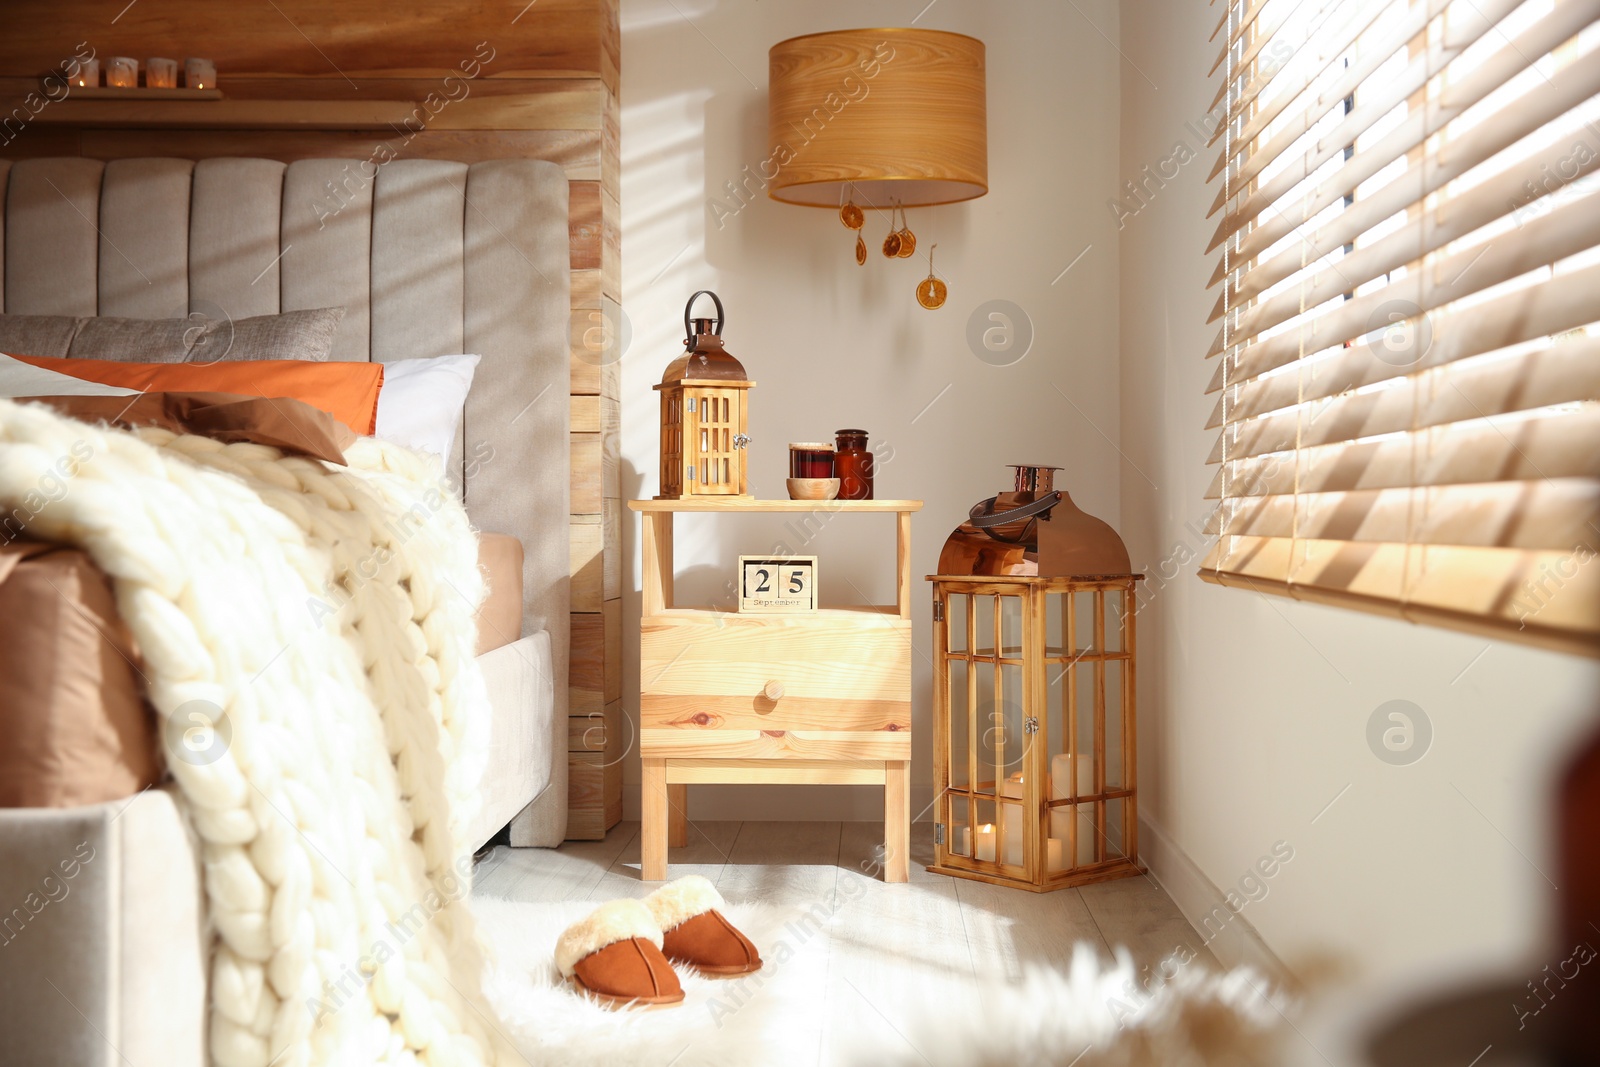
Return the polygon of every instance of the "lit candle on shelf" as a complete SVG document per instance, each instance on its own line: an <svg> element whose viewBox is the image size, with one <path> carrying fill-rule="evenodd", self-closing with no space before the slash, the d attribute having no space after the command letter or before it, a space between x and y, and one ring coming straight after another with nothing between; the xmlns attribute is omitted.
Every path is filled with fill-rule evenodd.
<svg viewBox="0 0 1600 1067"><path fill-rule="evenodd" d="M136 60L130 57L112 57L107 60L106 75L107 87L128 88L136 88L138 80L138 65Z"/></svg>
<svg viewBox="0 0 1600 1067"><path fill-rule="evenodd" d="M192 89L212 89L216 88L217 75L214 63L210 59L196 58L187 58L184 65L186 87Z"/></svg>
<svg viewBox="0 0 1600 1067"><path fill-rule="evenodd" d="M69 79L72 86L76 88L98 87L100 79L100 68L98 59L82 60L74 59L67 64L67 71L72 72Z"/></svg>
<svg viewBox="0 0 1600 1067"><path fill-rule="evenodd" d="M162 88L167 89L176 88L177 80L177 64L175 60L164 58L148 58L146 62L146 87L151 88Z"/></svg>

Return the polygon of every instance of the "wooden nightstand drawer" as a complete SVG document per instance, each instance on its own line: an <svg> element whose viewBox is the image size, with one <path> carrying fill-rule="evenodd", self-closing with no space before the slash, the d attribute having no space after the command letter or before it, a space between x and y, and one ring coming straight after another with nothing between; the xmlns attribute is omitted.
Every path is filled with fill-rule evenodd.
<svg viewBox="0 0 1600 1067"><path fill-rule="evenodd" d="M826 734L850 731L902 733L910 743L910 622L886 611L833 609L802 617L736 616L677 610L643 619L641 639L642 729L647 730L821 731Z"/></svg>

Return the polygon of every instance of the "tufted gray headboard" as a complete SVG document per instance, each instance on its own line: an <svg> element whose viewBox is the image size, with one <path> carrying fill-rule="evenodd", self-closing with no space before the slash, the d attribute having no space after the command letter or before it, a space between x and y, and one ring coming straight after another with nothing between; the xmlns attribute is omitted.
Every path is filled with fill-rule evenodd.
<svg viewBox="0 0 1600 1067"><path fill-rule="evenodd" d="M482 354L450 471L460 473L469 513L478 529L516 535L525 547L523 633L549 630L557 673L555 719L565 748L569 630L569 324L568 183L559 165L527 159L468 163L398 159L373 171L368 160L314 159L288 163L254 158L97 160L50 158L0 163L4 210L0 215L0 313L165 318L196 312L237 318L337 305L347 308L334 344L333 359L386 361L456 353ZM566 760L542 797L557 841L565 827Z"/></svg>

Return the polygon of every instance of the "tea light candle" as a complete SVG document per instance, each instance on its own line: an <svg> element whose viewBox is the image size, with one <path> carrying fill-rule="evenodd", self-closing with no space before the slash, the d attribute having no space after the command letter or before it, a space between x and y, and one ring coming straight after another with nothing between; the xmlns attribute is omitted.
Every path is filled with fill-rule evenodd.
<svg viewBox="0 0 1600 1067"><path fill-rule="evenodd" d="M100 80L100 67L98 59L82 60L74 59L67 64L67 70L72 72L76 68L75 73L72 73L69 80L72 87L78 88L89 87L98 87Z"/></svg>
<svg viewBox="0 0 1600 1067"><path fill-rule="evenodd" d="M138 76L138 64L136 60L130 57L112 57L107 60L106 75L106 83L108 87L127 88L137 88Z"/></svg>
<svg viewBox="0 0 1600 1067"><path fill-rule="evenodd" d="M175 60L166 58L148 58L146 62L146 87L151 88L176 88L177 82L177 64Z"/></svg>
<svg viewBox="0 0 1600 1067"><path fill-rule="evenodd" d="M212 89L216 88L217 75L214 63L210 59L196 58L186 58L184 66L186 88L195 89Z"/></svg>

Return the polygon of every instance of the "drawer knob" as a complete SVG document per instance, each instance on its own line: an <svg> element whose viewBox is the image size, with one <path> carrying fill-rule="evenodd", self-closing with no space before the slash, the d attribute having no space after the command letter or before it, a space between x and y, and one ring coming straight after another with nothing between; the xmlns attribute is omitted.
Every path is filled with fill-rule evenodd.
<svg viewBox="0 0 1600 1067"><path fill-rule="evenodd" d="M783 684L775 679L767 682L762 692L768 700L775 702L781 699L784 695L785 690Z"/></svg>

